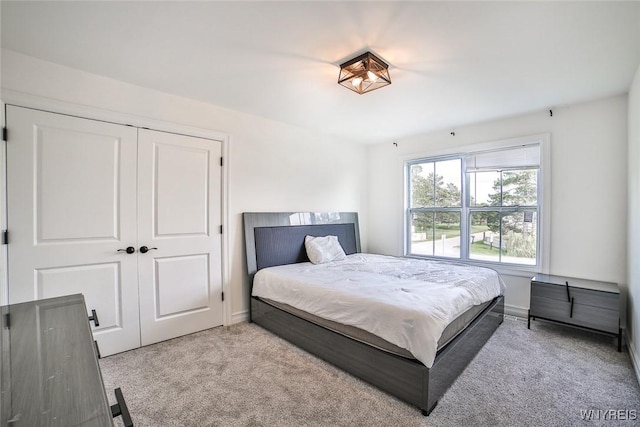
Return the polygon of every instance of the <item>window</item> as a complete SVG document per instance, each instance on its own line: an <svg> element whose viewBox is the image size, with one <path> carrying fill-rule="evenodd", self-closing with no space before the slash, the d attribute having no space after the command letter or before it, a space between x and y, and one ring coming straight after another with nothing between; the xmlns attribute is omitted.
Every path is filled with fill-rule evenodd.
<svg viewBox="0 0 640 427"><path fill-rule="evenodd" d="M460 158L416 162L409 165L410 185L410 218L411 228L410 253L416 255L453 257L460 258L460 241L462 204L461 181L462 162Z"/></svg>
<svg viewBox="0 0 640 427"><path fill-rule="evenodd" d="M523 144L519 139L517 144L501 144L496 148L469 151L450 155L411 160L406 163L407 179L406 253L411 256L440 257L494 263L515 266L541 266L540 246L541 238L539 234L542 210L541 149L542 141L528 140Z"/></svg>

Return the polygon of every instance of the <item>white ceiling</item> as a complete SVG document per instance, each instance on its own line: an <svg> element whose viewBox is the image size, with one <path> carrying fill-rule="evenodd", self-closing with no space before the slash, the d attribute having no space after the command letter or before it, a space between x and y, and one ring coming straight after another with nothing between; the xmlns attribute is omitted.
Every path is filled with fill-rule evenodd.
<svg viewBox="0 0 640 427"><path fill-rule="evenodd" d="M23 2L2 1L2 47L35 57L142 86L285 122L356 142L370 143L497 118L525 113L627 92L640 60L640 3L634 2L318 2L314 1L208 2ZM370 49L389 63L392 85L361 96L336 84L340 63Z"/></svg>

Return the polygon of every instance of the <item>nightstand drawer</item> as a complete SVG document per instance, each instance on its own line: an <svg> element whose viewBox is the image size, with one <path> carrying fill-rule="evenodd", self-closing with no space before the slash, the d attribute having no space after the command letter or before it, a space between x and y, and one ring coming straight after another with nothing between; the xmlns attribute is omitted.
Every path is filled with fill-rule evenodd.
<svg viewBox="0 0 640 427"><path fill-rule="evenodd" d="M619 294L605 292L579 288L574 288L570 287L570 294L575 300L575 304L585 305L604 308L617 311L619 310Z"/></svg>
<svg viewBox="0 0 640 427"><path fill-rule="evenodd" d="M531 297L530 316L556 321L617 334L619 330L619 318L618 311L599 307L577 304L574 297L573 309L571 303L564 301L543 298Z"/></svg>
<svg viewBox="0 0 640 427"><path fill-rule="evenodd" d="M557 300L567 302L568 300L567 288L564 286L559 286L559 285L536 282L531 282L531 296L532 298L536 297Z"/></svg>
<svg viewBox="0 0 640 427"><path fill-rule="evenodd" d="M613 310L596 307L577 304L574 303L573 316L570 323L580 326L603 331L615 334L619 333L619 314L617 310Z"/></svg>
<svg viewBox="0 0 640 427"><path fill-rule="evenodd" d="M605 308L612 310L619 310L619 294L574 287L568 287L559 285L536 282L532 282L531 287L531 297L543 298L548 299L562 301L566 303L570 303L570 299L574 297L574 304L579 304Z"/></svg>
<svg viewBox="0 0 640 427"><path fill-rule="evenodd" d="M555 320L567 323L570 323L570 314L571 304L565 300L542 298L531 296L530 307L529 313L531 317L538 317Z"/></svg>

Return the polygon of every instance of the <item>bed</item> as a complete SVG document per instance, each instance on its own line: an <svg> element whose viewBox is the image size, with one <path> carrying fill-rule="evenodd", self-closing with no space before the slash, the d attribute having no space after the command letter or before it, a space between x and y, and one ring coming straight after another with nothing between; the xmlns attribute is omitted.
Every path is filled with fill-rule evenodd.
<svg viewBox="0 0 640 427"><path fill-rule="evenodd" d="M466 310L447 324L432 353L409 351L406 345L400 345L361 328L310 313L280 300L254 295L254 276L261 271L255 286L263 286L266 277L278 279L283 273L305 271L312 276L322 276L309 261L304 244L305 236L336 236L347 257L344 262L351 264L354 259L368 259L365 254L361 254L357 213L247 213L243 214L247 260L247 266L250 295L250 320L290 342L406 402L416 406L427 416L434 408L438 401L502 322L504 311L503 295L499 294Z"/></svg>

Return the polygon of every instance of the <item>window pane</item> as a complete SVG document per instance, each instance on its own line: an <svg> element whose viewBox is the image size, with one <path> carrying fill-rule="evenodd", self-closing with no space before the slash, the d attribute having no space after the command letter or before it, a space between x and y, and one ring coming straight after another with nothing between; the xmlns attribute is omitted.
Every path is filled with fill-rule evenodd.
<svg viewBox="0 0 640 427"><path fill-rule="evenodd" d="M461 159L450 160L415 164L410 166L411 201L410 208L425 207L461 207Z"/></svg>
<svg viewBox="0 0 640 427"><path fill-rule="evenodd" d="M470 206L499 206L501 202L500 191L500 172L496 171L489 171L487 172L475 172L469 173L470 183L470 192L469 196L470 202Z"/></svg>
<svg viewBox="0 0 640 427"><path fill-rule="evenodd" d="M411 201L410 206L411 208L422 207L433 207L435 203L433 179L435 167L434 163L429 163L413 164L410 168Z"/></svg>
<svg viewBox="0 0 640 427"><path fill-rule="evenodd" d="M501 219L499 212L475 212L470 215L471 236L470 259L516 264L536 265L536 261L537 215L536 211L523 211L503 214Z"/></svg>
<svg viewBox="0 0 640 427"><path fill-rule="evenodd" d="M411 242L410 253L416 255L440 256L458 258L460 257L460 222L461 214L458 212L421 212L412 214L411 235Z"/></svg>
<svg viewBox="0 0 640 427"><path fill-rule="evenodd" d="M432 212L423 213L423 212L412 214L411 231L411 243L410 254L427 255L433 256L434 252L433 244L434 236L434 218L435 214Z"/></svg>
<svg viewBox="0 0 640 427"><path fill-rule="evenodd" d="M537 220L537 214L533 211L523 211L503 215L502 220L502 233L503 239L502 246L503 250L502 263L508 263L536 265L536 242L537 232L536 228Z"/></svg>
<svg viewBox="0 0 640 427"><path fill-rule="evenodd" d="M437 212L435 215L435 230L434 253L437 256L460 258L460 222L461 214L458 212Z"/></svg>
<svg viewBox="0 0 640 427"><path fill-rule="evenodd" d="M503 199L503 206L534 206L537 202L537 170L520 170L518 171L502 171Z"/></svg>
<svg viewBox="0 0 640 427"><path fill-rule="evenodd" d="M500 262L500 219L499 212L475 212L470 215L470 233L471 235L469 259Z"/></svg>
<svg viewBox="0 0 640 427"><path fill-rule="evenodd" d="M461 206L461 159L452 159L454 160L440 161L435 163L436 191L436 206L443 207L457 207ZM433 176L430 181L433 182Z"/></svg>

